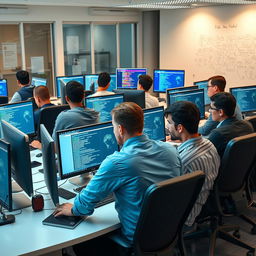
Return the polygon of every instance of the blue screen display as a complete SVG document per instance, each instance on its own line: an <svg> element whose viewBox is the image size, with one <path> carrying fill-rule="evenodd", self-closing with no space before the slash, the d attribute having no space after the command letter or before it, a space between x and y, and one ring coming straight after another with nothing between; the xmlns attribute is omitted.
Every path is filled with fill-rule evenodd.
<svg viewBox="0 0 256 256"><path fill-rule="evenodd" d="M34 119L33 107L32 102L28 101L29 102L23 102L4 105L0 106L0 123L2 119L3 120L4 120L23 132L24 133L29 135L30 134L35 134ZM2 127L1 129L1 139L2 137ZM1 123L0 126L1 128Z"/></svg>
<svg viewBox="0 0 256 256"><path fill-rule="evenodd" d="M166 137L165 134L164 112L164 111L163 107L158 107L156 108L148 109L144 109L144 126L143 133L149 137L151 139L156 140L160 140L164 141Z"/></svg>
<svg viewBox="0 0 256 256"><path fill-rule="evenodd" d="M154 70L154 74L153 91L156 92L162 92L162 93L166 92L166 89L171 88L183 87L184 85L185 75L185 71L183 70Z"/></svg>
<svg viewBox="0 0 256 256"><path fill-rule="evenodd" d="M31 84L34 86L46 86L47 84L47 80L43 78L32 77Z"/></svg>
<svg viewBox="0 0 256 256"><path fill-rule="evenodd" d="M134 69L130 68L130 69L121 68L117 68L116 71L116 80L117 88L128 89L137 89L138 80L140 75L146 75L147 71L148 70L144 68L138 69Z"/></svg>
<svg viewBox="0 0 256 256"><path fill-rule="evenodd" d="M84 76L82 75L78 75L80 76L70 76L56 77L57 94L57 97L60 98L61 96L61 85L64 86L68 83L68 82L73 80L78 82L82 84L84 87Z"/></svg>
<svg viewBox="0 0 256 256"><path fill-rule="evenodd" d="M194 90L169 94L169 100L170 104L171 104L177 101L188 101L192 102L199 108L201 120L202 119L205 117L205 113L204 94L204 90L202 89L196 89L198 90Z"/></svg>
<svg viewBox="0 0 256 256"><path fill-rule="evenodd" d="M5 79L0 79L0 96L8 96L8 95L7 80Z"/></svg>
<svg viewBox="0 0 256 256"><path fill-rule="evenodd" d="M99 112L100 114L100 122L105 122L110 121L112 120L111 113L112 109L124 101L124 99L123 95L117 95L111 95L95 97L89 97L85 99L85 103L86 107L91 108Z"/></svg>
<svg viewBox="0 0 256 256"><path fill-rule="evenodd" d="M75 176L83 172L87 172L97 168L107 156L113 153L118 150L118 146L113 132L113 127L111 122L99 124L86 127L58 132L57 133L58 138L59 156L61 167L60 169L62 177L70 177Z"/></svg>
<svg viewBox="0 0 256 256"><path fill-rule="evenodd" d="M194 85L197 85L199 89L204 89L205 103L205 105L209 105L211 101L210 100L209 96L208 95L208 86L207 88L208 84L208 80L206 80L202 81L194 82Z"/></svg>
<svg viewBox="0 0 256 256"><path fill-rule="evenodd" d="M232 95L236 98L238 104L241 111L242 112L251 112L256 111L256 86L247 86L243 87L235 88L230 88L230 91Z"/></svg>
<svg viewBox="0 0 256 256"><path fill-rule="evenodd" d="M85 90L91 90L91 85L94 85L94 90L96 93L98 86L98 81L97 83L98 77L98 75L94 74L96 75L85 75ZM109 89L108 87L107 91L112 91L116 89L116 75L114 74L110 74L111 79Z"/></svg>

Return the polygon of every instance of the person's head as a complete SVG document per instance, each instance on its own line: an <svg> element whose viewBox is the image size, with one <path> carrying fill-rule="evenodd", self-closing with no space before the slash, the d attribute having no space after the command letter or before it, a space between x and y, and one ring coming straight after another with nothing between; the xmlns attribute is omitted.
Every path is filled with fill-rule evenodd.
<svg viewBox="0 0 256 256"><path fill-rule="evenodd" d="M42 107L45 104L50 103L50 94L48 88L45 86L38 86L34 88L33 93L34 98L36 103L38 107Z"/></svg>
<svg viewBox="0 0 256 256"><path fill-rule="evenodd" d="M198 130L198 126L200 119L200 113L198 108L194 103L187 101L177 101L170 105L165 111L165 116L169 125L167 127L170 132L172 137L183 139L183 135L192 135L197 134Z"/></svg>
<svg viewBox="0 0 256 256"><path fill-rule="evenodd" d="M208 96L210 97L219 92L224 92L226 84L226 81L224 77L222 76L213 76L208 79Z"/></svg>
<svg viewBox="0 0 256 256"><path fill-rule="evenodd" d="M29 74L28 72L24 70L21 70L16 73L17 82L20 87L27 85L30 83Z"/></svg>
<svg viewBox="0 0 256 256"><path fill-rule="evenodd" d="M104 72L103 72L99 74L98 79L98 86L100 89L104 89L107 90L107 88L108 88L110 84L111 78L109 74L110 73Z"/></svg>
<svg viewBox="0 0 256 256"><path fill-rule="evenodd" d="M67 83L65 87L66 91L66 101L69 103L82 103L82 101L84 97L84 88L82 84L76 81L72 80Z"/></svg>
<svg viewBox="0 0 256 256"><path fill-rule="evenodd" d="M119 145L123 145L124 142L129 138L136 136L141 135L143 130L144 124L144 116L143 111L140 106L139 107L136 103L130 102L125 102L120 104L113 109L111 113L112 115L112 121L114 128L114 133L117 141Z"/></svg>
<svg viewBox="0 0 256 256"><path fill-rule="evenodd" d="M153 83L153 82L152 78L148 75L141 75L139 76L138 85L138 89L143 89L141 90L149 91L149 90L151 87Z"/></svg>
<svg viewBox="0 0 256 256"><path fill-rule="evenodd" d="M235 97L231 94L226 92L220 92L210 97L211 102L209 111L212 113L212 119L215 121L220 121L224 120L233 116L235 111L236 105L236 101Z"/></svg>

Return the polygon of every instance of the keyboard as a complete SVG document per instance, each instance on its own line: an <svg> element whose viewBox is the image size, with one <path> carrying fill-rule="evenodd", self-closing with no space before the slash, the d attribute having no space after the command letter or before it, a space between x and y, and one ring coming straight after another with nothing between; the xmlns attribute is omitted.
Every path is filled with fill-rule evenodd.
<svg viewBox="0 0 256 256"><path fill-rule="evenodd" d="M95 207L96 208L100 207L115 201L113 193L110 194L105 198L97 203Z"/></svg>
<svg viewBox="0 0 256 256"><path fill-rule="evenodd" d="M68 200L75 197L76 195L76 194L63 188L59 187L58 190L58 192L59 196L67 200Z"/></svg>
<svg viewBox="0 0 256 256"><path fill-rule="evenodd" d="M82 191L86 186L87 185L82 185L84 186L80 186L73 189L74 191L78 193Z"/></svg>

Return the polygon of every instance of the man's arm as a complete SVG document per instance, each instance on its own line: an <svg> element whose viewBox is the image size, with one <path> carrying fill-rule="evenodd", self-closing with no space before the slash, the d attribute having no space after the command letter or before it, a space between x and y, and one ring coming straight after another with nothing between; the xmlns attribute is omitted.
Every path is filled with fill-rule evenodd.
<svg viewBox="0 0 256 256"><path fill-rule="evenodd" d="M9 103L13 103L20 102L22 100L20 94L17 92L15 92L11 99Z"/></svg>
<svg viewBox="0 0 256 256"><path fill-rule="evenodd" d="M212 114L210 114L208 119L207 120L204 125L198 128L198 132L202 135L205 136L209 135L211 131L217 127L218 123L217 121L213 121L212 118Z"/></svg>

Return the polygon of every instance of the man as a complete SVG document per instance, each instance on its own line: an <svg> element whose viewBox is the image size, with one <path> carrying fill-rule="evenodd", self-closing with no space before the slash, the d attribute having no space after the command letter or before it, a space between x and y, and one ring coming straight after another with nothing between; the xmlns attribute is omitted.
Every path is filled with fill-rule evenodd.
<svg viewBox="0 0 256 256"><path fill-rule="evenodd" d="M165 111L165 115L167 119L169 132L176 138L180 138L182 144L177 148L180 155L183 166L183 170L184 174L193 172L197 170L202 170L205 174L205 180L202 189L194 206L186 222L186 226L192 226L196 218L199 214L209 195L209 193L213 186L214 181L217 176L220 163L220 159L214 145L208 140L198 134L198 126L200 119L200 112L196 105L191 102L185 101L179 101L170 105Z"/></svg>
<svg viewBox="0 0 256 256"><path fill-rule="evenodd" d="M104 72L103 72L99 74L98 79L98 85L97 92L96 92L93 94L89 96L99 96L110 95L114 94L114 92L108 91L106 90L109 88L110 84L111 78L109 74L110 73Z"/></svg>
<svg viewBox="0 0 256 256"><path fill-rule="evenodd" d="M230 140L236 137L248 134L254 131L252 126L249 122L242 120L238 120L234 117L234 113L236 106L236 100L234 96L229 93L221 92L214 95L210 98L211 100L210 111L212 116L212 120L219 123L217 127L209 134L209 139L215 146L221 158L223 156L226 146Z"/></svg>
<svg viewBox="0 0 256 256"><path fill-rule="evenodd" d="M139 76L138 85L138 90L144 90L145 92L145 100L146 108L151 108L159 106L159 103L157 98L151 95L149 91L153 83L153 82L152 78L148 75L141 75Z"/></svg>
<svg viewBox="0 0 256 256"><path fill-rule="evenodd" d="M130 102L123 102L112 110L112 121L116 140L121 147L120 152L116 152L106 158L102 163L96 174L92 179L87 186L75 199L73 205L68 203L62 205L56 209L55 215L91 215L94 210L95 204L113 191L116 198L116 208L121 224L122 235L127 242L131 244L133 240L133 236L140 212L144 194L148 186L153 183L181 175L181 161L175 148L171 145L164 142L151 140L142 133L144 120L142 109L137 104ZM106 252L99 255L113 255Z"/></svg>
<svg viewBox="0 0 256 256"><path fill-rule="evenodd" d="M210 97L220 92L224 92L226 84L226 81L224 77L222 76L214 76L208 79L208 96ZM212 130L216 128L218 124L218 122L213 120L212 117L211 112L208 118L208 119L203 126L199 127L199 133L204 136L208 136ZM238 120L243 120L241 112L238 106L236 106L236 109L234 114L235 116Z"/></svg>
<svg viewBox="0 0 256 256"><path fill-rule="evenodd" d="M16 73L17 83L20 88L17 92L15 92L12 98L9 103L13 103L21 101L25 101L32 97L33 97L33 92L34 86L30 85L29 73L27 71L21 70Z"/></svg>

